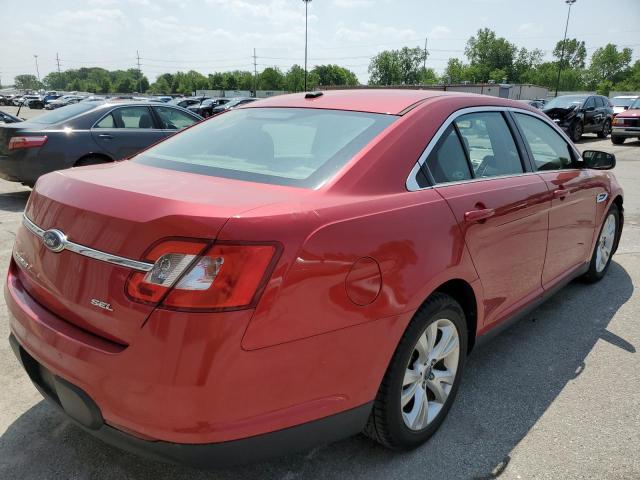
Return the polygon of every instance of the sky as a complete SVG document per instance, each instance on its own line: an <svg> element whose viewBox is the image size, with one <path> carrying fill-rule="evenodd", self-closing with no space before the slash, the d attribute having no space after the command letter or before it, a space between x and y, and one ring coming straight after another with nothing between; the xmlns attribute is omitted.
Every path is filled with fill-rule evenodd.
<svg viewBox="0 0 640 480"><path fill-rule="evenodd" d="M137 51L143 73L152 81L161 73L192 69L205 73L232 70L253 70L253 53L256 48L258 72L272 65L285 71L293 64L304 65L305 7L303 0L56 0L34 0L24 1L0 0L0 16L3 34L0 43L0 81L5 85L12 83L14 76L23 73L36 74L35 55L38 61L40 78L57 69L56 54L62 70L96 65L111 70L137 67ZM465 41L480 28L487 27L519 46L542 49L549 59L554 46L563 36L568 7L562 0L313 0L308 5L308 31L309 65L335 63L354 71L362 83L368 80L367 69L370 57L385 49L423 46L427 37L429 54L427 65L441 74L449 57L464 58ZM597 48L609 42L634 48L634 60L640 58L640 0L578 0L571 10L568 35L585 41L589 56Z"/></svg>

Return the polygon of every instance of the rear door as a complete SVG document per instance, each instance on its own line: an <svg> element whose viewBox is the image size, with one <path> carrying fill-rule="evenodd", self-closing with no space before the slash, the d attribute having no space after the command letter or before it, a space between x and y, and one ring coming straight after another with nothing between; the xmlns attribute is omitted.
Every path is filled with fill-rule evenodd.
<svg viewBox="0 0 640 480"><path fill-rule="evenodd" d="M592 132L597 130L598 113L596 107L595 97L591 96L585 101L584 106L584 132Z"/></svg>
<svg viewBox="0 0 640 480"><path fill-rule="evenodd" d="M589 170L579 168L578 156L565 138L543 119L524 113L515 113L514 116L521 131L538 175L545 181L553 197L549 218L548 246L542 278L544 288L549 288L573 269L583 264L591 255L591 246L595 230L597 196L605 190Z"/></svg>
<svg viewBox="0 0 640 480"><path fill-rule="evenodd" d="M501 319L542 292L541 281L547 238L549 200L547 186L538 176L528 171L522 160L524 151L518 147L512 133L513 126L505 112L481 109L457 117L447 129L436 147L429 155L425 164L437 191L444 197L455 215L481 281L484 293L485 324Z"/></svg>
<svg viewBox="0 0 640 480"><path fill-rule="evenodd" d="M112 157L117 160L127 158L165 137L164 133L157 123L149 107L132 105L116 107L97 121L91 130L94 141Z"/></svg>

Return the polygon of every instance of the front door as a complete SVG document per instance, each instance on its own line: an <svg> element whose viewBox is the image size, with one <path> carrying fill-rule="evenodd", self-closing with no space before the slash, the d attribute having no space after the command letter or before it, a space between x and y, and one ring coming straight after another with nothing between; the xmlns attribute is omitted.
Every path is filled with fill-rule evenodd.
<svg viewBox="0 0 640 480"><path fill-rule="evenodd" d="M93 126L92 131L92 137L97 144L116 160L127 158L137 153L141 150L164 138L164 133L156 124L151 111L147 106L132 106L116 107Z"/></svg>
<svg viewBox="0 0 640 480"><path fill-rule="evenodd" d="M545 263L542 279L543 287L549 288L571 271L590 259L596 219L596 197L604 190L588 170L579 168L578 157L565 139L552 127L542 120L527 114L515 113L514 116L520 127L539 175L546 183L552 197L549 215L549 230Z"/></svg>
<svg viewBox="0 0 640 480"><path fill-rule="evenodd" d="M456 218L481 281L484 294L485 325L501 319L542 293L541 280L547 241L548 213L550 202L545 182L535 174L526 172L519 152L503 112L483 111L459 116L427 159L426 165L436 184L436 189L448 203Z"/></svg>

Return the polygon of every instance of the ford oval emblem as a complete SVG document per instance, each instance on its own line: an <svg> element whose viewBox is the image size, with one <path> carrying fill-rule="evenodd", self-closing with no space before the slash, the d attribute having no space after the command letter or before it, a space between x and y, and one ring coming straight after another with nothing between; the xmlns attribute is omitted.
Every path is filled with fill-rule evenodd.
<svg viewBox="0 0 640 480"><path fill-rule="evenodd" d="M64 233L56 229L49 229L43 233L42 239L45 246L50 250L54 252L60 252L65 249L66 237Z"/></svg>

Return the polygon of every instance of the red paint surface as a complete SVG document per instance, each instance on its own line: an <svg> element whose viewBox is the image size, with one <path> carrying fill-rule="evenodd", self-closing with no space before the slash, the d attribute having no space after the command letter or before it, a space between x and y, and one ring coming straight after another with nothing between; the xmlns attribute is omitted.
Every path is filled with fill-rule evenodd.
<svg viewBox="0 0 640 480"><path fill-rule="evenodd" d="M262 100L254 105L347 109L396 113L422 101L371 142L328 183L317 190L273 186L169 171L127 162L69 170L41 177L25 211L39 227L62 229L73 242L139 260L153 243L171 236L235 242L279 242L283 250L255 308L229 312L178 312L130 301L124 292L129 270L65 252L55 254L45 249L24 226L18 230L15 248L31 265L26 271L12 262L5 291L13 332L22 345L47 368L85 390L98 403L108 423L145 437L183 443L209 443L256 435L330 415L372 401L401 334L422 302L445 281L462 280L471 286L477 300L477 332L483 333L534 299L577 264L587 260L608 206L621 191L611 173L570 171L498 179L409 192L405 188L406 177L436 130L454 110L475 105L523 105L498 98L425 91L377 91L328 92L311 101L298 94ZM465 213L479 207L496 210L494 215L482 221L465 221ZM552 190L560 185L573 191L568 199L553 198ZM111 303L113 313L90 306L92 297ZM607 190L609 202L595 205L595 194Z"/></svg>

